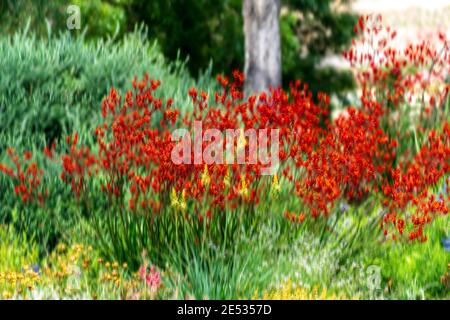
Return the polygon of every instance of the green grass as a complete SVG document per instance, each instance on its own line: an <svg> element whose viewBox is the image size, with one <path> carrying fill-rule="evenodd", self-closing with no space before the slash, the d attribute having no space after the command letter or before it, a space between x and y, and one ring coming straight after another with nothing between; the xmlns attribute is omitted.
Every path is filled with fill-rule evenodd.
<svg viewBox="0 0 450 320"><path fill-rule="evenodd" d="M26 234L17 234L13 227L9 225L0 225L0 272L4 272L8 270L20 270L23 266L36 264L39 260L37 247L33 241L27 238Z"/></svg>
<svg viewBox="0 0 450 320"><path fill-rule="evenodd" d="M441 282L441 278L445 273L449 271L450 256L450 252L446 252L443 247L442 240L444 236L448 237L450 229L450 220L448 216L436 221L429 229L427 233L428 237L428 241L424 243L405 244L395 243L386 244L379 248L381 251L373 263L380 265L384 279L392 280L392 295L397 298L404 299L422 299L440 297L450 298L450 288L446 288Z"/></svg>

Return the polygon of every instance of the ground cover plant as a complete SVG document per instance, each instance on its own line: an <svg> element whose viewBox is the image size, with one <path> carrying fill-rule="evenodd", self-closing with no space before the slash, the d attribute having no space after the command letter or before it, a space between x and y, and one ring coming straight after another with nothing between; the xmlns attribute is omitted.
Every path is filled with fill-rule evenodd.
<svg viewBox="0 0 450 320"><path fill-rule="evenodd" d="M1 40L0 49L10 61L0 62L1 80L0 176L1 200L0 288L4 298L159 299L163 298L236 299L398 299L449 298L450 281L449 222L448 218L450 157L449 89L450 53L449 41L443 34L400 50L393 43L397 32L382 24L381 16L362 16L354 29L356 36L352 47L344 53L357 79L360 97L333 117L328 94L312 95L307 83L298 80L291 83L288 91L278 88L245 96L243 92L244 75L237 70L210 80L207 74L195 82L186 74L182 63L170 65L136 33L120 43L86 44L65 36L45 40L16 35ZM260 158L252 162L252 140L245 132L252 129L263 131L278 130L278 140L267 140L268 159L278 159L276 170L269 175L262 174L272 163ZM244 164L196 161L195 148L178 149L180 139L201 147L202 154L217 160L228 143L243 156ZM206 129L235 130L231 141L213 137L199 140L192 130L198 122ZM11 65L29 68L20 81L12 78ZM186 128L184 134L173 140L173 131ZM174 155L187 161L175 163ZM140 54L130 54L130 46Z"/></svg>

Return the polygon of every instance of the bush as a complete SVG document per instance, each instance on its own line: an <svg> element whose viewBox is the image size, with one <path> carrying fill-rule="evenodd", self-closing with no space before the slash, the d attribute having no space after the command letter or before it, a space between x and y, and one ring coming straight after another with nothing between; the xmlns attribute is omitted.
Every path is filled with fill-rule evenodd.
<svg viewBox="0 0 450 320"><path fill-rule="evenodd" d="M177 105L182 106L187 98L184 94L194 82L187 73L182 62L167 63L160 53L156 43L150 43L146 40L145 32L141 30L127 36L117 43L112 40L85 43L83 36L74 37L67 33L48 39L39 39L35 36L25 33L0 37L0 72L2 76L0 80L0 120L2 124L0 131L0 153L5 150L5 140L12 135L17 142L32 136L43 137L48 144L61 138L65 132L82 132L95 126L99 119L97 112L93 112L100 104L102 98L109 92L109 88L113 86L121 91L129 87L129 80L135 76L141 76L146 72L165 81L165 90L161 96L171 96ZM199 82L202 83L208 77L200 77Z"/></svg>

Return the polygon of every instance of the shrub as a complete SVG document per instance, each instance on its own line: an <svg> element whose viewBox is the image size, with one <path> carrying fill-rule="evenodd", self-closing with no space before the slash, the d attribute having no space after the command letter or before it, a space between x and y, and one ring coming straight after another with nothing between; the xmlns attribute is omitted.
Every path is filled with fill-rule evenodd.
<svg viewBox="0 0 450 320"><path fill-rule="evenodd" d="M179 94L185 92L194 82L184 69L184 64L179 61L168 64L160 53L156 43L149 43L145 37L145 31L141 30L127 36L122 41L104 40L86 43L82 36L74 37L67 33L48 39L44 39L24 33L0 37L0 54L3 58L0 62L0 120L2 124L0 131L0 153L6 149L5 141L9 135L14 136L17 143L28 137L44 135L45 141L49 144L63 137L65 132L90 130L100 119L91 108L100 104L102 98L108 93L111 85L123 91L128 87L129 79L136 75L142 75L147 72L158 78L164 78L167 85L162 95L169 96L182 105L187 99ZM199 83L203 82L206 77L200 77Z"/></svg>

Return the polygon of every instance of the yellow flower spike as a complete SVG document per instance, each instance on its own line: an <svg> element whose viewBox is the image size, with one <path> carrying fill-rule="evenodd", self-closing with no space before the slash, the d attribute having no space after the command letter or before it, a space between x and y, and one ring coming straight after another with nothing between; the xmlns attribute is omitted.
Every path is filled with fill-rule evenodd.
<svg viewBox="0 0 450 320"><path fill-rule="evenodd" d="M229 169L227 169L227 172L223 180L223 182L226 187L230 187L231 181L231 177Z"/></svg>
<svg viewBox="0 0 450 320"><path fill-rule="evenodd" d="M203 172L201 176L201 182L203 186L208 186L210 182L210 174L209 176L208 166L205 164Z"/></svg>
<svg viewBox="0 0 450 320"><path fill-rule="evenodd" d="M281 190L281 186L280 186L277 174L276 173L273 177L272 183L271 192L272 195L276 195L280 193Z"/></svg>
<svg viewBox="0 0 450 320"><path fill-rule="evenodd" d="M119 265L117 262L113 262L112 264L112 268L115 270L118 269Z"/></svg>
<svg viewBox="0 0 450 320"><path fill-rule="evenodd" d="M111 263L107 262L105 263L105 267L109 269L110 268L110 264Z"/></svg>
<svg viewBox="0 0 450 320"><path fill-rule="evenodd" d="M127 263L123 263L122 267L123 269L127 269L128 266Z"/></svg>
<svg viewBox="0 0 450 320"><path fill-rule="evenodd" d="M179 202L179 206L180 210L184 211L185 210L187 206L186 199L186 192L184 188L183 190L180 197Z"/></svg>
<svg viewBox="0 0 450 320"><path fill-rule="evenodd" d="M238 150L244 149L247 144L247 141L245 137L244 130L245 129L241 129L240 132L240 137L239 135L237 146Z"/></svg>
<svg viewBox="0 0 450 320"><path fill-rule="evenodd" d="M171 191L170 197L171 205L174 208L178 208L179 204L179 203L176 191L174 187L173 187Z"/></svg>
<svg viewBox="0 0 450 320"><path fill-rule="evenodd" d="M244 175L241 175L241 186L239 190L239 194L244 198L247 198L249 193L248 187Z"/></svg>

